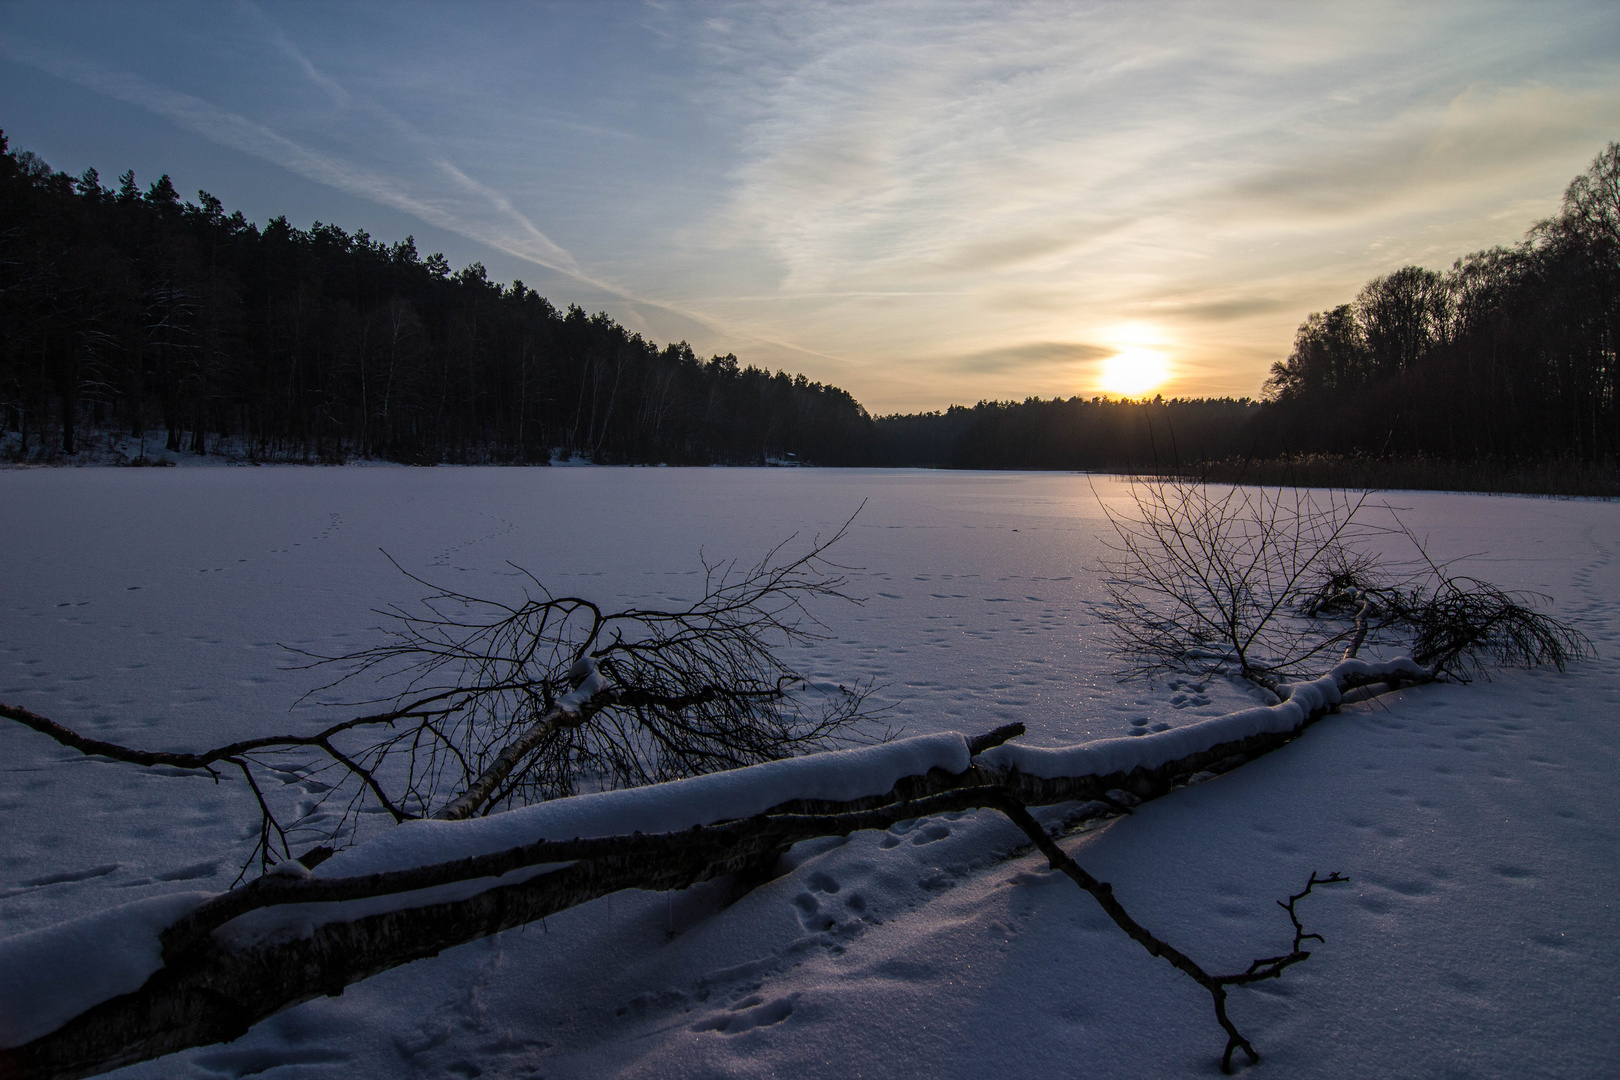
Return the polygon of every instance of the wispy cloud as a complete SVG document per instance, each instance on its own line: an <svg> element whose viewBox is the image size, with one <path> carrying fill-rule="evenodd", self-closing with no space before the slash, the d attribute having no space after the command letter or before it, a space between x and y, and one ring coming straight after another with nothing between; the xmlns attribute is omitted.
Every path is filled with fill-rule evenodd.
<svg viewBox="0 0 1620 1080"><path fill-rule="evenodd" d="M11 59L25 62L64 79L150 111L191 132L235 150L272 162L308 179L386 205L428 223L615 293L611 286L582 274L572 256L527 222L523 237L514 238L508 229L466 219L435 198L409 193L397 178L381 175L305 146L259 123L191 95L161 87L135 74L110 69L0 40L0 49ZM509 210L510 205L445 162L440 164L463 185Z"/></svg>
<svg viewBox="0 0 1620 1080"><path fill-rule="evenodd" d="M188 94L165 88L137 75L89 63L0 38L0 54L121 101L141 107L213 142L273 163L316 182L385 205L513 257L556 272L628 304L629 322L638 323L637 308L658 310L777 351L845 364L843 358L769 334L729 325L687 305L651 298L584 270L572 254L552 240L500 192L476 180L447 159L437 158L431 164L459 190L495 211L494 221L459 204L442 190L420 193L407 190L408 177L380 174L297 142L268 126ZM277 47L298 57L311 79L348 105L352 99L342 87L322 74L283 37ZM396 115L377 109L417 144L427 141Z"/></svg>
<svg viewBox="0 0 1620 1080"><path fill-rule="evenodd" d="M449 161L441 159L435 164L461 188L482 198L505 219L517 228L518 235L506 241L512 246L504 249L518 255L518 248L526 249L526 253L519 256L629 299L633 298L629 294L585 273L578 265L573 256L550 239L528 218L518 211L507 196L471 178Z"/></svg>
<svg viewBox="0 0 1620 1080"><path fill-rule="evenodd" d="M1620 126L1620 64L1579 38L1597 10L1571 4L1554 17L1501 6L1291 8L1173 4L1116 6L956 4L732 8L724 32L704 38L721 71L709 100L732 105L739 127L734 185L709 221L713 244L762 247L779 266L782 295L818 295L833 287L902 290L947 282L963 299L948 309L924 299L884 319L818 307L826 338L847 349L860 334L869 353L911 368L937 388L941 371L973 374L1017 397L1011 376L1043 377L1036 360L1001 342L1095 339L1113 323L1154 319L1185 375L1235 367L1256 388L1270 360L1282 355L1305 309L1409 258L1448 261L1471 247L1512 237L1531 222L1502 218L1504 204L1550 208L1557 190ZM917 326L931 326L936 350L918 349Z"/></svg>
<svg viewBox="0 0 1620 1080"><path fill-rule="evenodd" d="M1036 341L1020 343L944 359L942 366L959 371L976 373L1018 371L1054 366L1072 370L1076 365L1094 362L1114 355L1119 351L1112 347L1085 343Z"/></svg>
<svg viewBox="0 0 1620 1080"><path fill-rule="evenodd" d="M1306 313L1349 298L1366 278L1411 261L1440 266L1474 248L1512 240L1554 208L1561 188L1620 127L1620 27L1601 3L1566 0L1532 8L1496 0L1342 5L935 2L559 6L259 8L241 0L254 29L236 42L264 90L247 105L231 83L168 75L114 42L89 62L79 34L63 33L50 48L11 41L4 54L152 112L187 130L466 237L509 271L539 265L631 326L841 383L878 411L1038 393L1089 393L1105 351L1147 334L1176 372L1168 393L1254 392Z"/></svg>
<svg viewBox="0 0 1620 1080"><path fill-rule="evenodd" d="M318 69L305 53L290 40L278 25L273 22L258 5L248 0L238 0L239 5L268 36L275 48L301 71L309 81L328 94L334 104L341 108L350 105L350 95L344 87Z"/></svg>

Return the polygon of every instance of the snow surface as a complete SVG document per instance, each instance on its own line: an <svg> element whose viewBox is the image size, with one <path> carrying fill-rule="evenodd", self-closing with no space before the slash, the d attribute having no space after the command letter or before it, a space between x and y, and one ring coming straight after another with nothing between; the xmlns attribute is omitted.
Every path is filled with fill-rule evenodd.
<svg viewBox="0 0 1620 1080"><path fill-rule="evenodd" d="M1341 703L1340 680L1347 675L1424 674L1426 670L1403 655L1378 664L1359 659L1342 660L1320 678L1280 686L1282 701L1135 737L1101 739L1064 747L1042 747L1013 742L992 748L979 757L979 764L1005 771L1016 770L1027 775L1050 778L1128 773L1139 767L1153 769L1168 762L1258 734L1290 732L1301 726L1312 712Z"/></svg>
<svg viewBox="0 0 1620 1080"><path fill-rule="evenodd" d="M865 606L820 610L835 636L798 654L810 677L832 683L874 675L907 734L984 731L1015 718L1031 725L1026 745L1051 748L1167 724L1167 733L1260 704L1227 683L1115 683L1092 611L1103 500L1124 499L1119 482L1073 476L793 470L228 469L0 471L0 696L107 739L176 750L331 720L315 702L287 711L320 673L286 670L280 644L344 652L375 640L372 609L420 595L375 550L383 546L407 569L466 592L503 595L519 563L558 589L638 605L694 598L698 554L751 558L792 532L827 534L867 499L840 558ZM1352 877L1301 902L1304 923L1328 939L1281 981L1234 993L1230 1009L1276 1076L1613 1076L1620 1058L1615 885L1620 862L1620 674L1615 659L1619 506L1588 502L1401 493L1390 497L1441 558L1480 552L1467 571L1506 587L1543 590L1596 641L1601 659L1568 672L1506 672L1487 685L1422 687L1343 709L1288 747L1064 843L1146 924L1213 969L1237 969L1288 944L1287 920L1273 905L1317 869ZM118 1077L557 1077L1194 1075L1213 1073L1221 1042L1204 992L1124 938L1091 900L1022 849L1023 836L995 814L969 812L796 847L779 878L739 897L717 881L675 894L622 893L404 968L277 1016L237 1041L118 1071ZM130 901L227 887L257 828L239 780L87 760L13 724L0 730L0 934L13 935ZM294 808L320 795L292 771L273 797Z"/></svg>
<svg viewBox="0 0 1620 1080"><path fill-rule="evenodd" d="M464 821L421 820L403 823L332 856L311 874L294 861L281 864L272 872L303 877L343 878L399 870L503 851L539 841L668 832L752 816L788 800L810 799L844 801L890 792L899 780L938 769L960 774L971 761L963 735L943 733L780 761L643 788L588 794ZM160 932L215 893L189 892L154 896L0 940L0 1047L15 1046L51 1031L70 1018L103 1001L138 988L161 964ZM321 923L353 920L386 911L465 898L498 884L508 885L568 864L554 862L503 875L343 903L293 904L250 912L222 929L235 944L308 935ZM602 682L593 665L589 676Z"/></svg>
<svg viewBox="0 0 1620 1080"><path fill-rule="evenodd" d="M318 877L351 877L427 865L506 850L538 841L668 832L753 816L789 800L814 799L845 801L889 792L901 778L926 774L933 767L957 774L967 769L970 760L965 738L958 733L942 733L774 762L642 788L588 794L464 821L421 820L403 823L333 856L315 870Z"/></svg>
<svg viewBox="0 0 1620 1080"><path fill-rule="evenodd" d="M18 1046L54 1030L95 1004L137 989L162 966L159 932L216 894L192 891L163 894L125 903L55 925L0 939L0 1048Z"/></svg>
<svg viewBox="0 0 1620 1080"><path fill-rule="evenodd" d="M802 757L634 789L591 793L470 820L405 822L335 854L312 873L289 859L271 873L300 877L346 878L397 871L506 851L540 841L676 832L696 826L751 817L790 800L849 801L891 791L902 778L922 776L934 769L961 774L971 762L966 738L958 733L941 733ZM170 910L169 896L158 896L0 940L0 986L7 1019L0 1026L0 1047L22 1044L110 997L136 989L159 965L159 933L194 904L178 907L168 921L155 920L150 912ZM1341 702L1338 680L1348 674L1421 673L1422 669L1405 657L1381 664L1346 659L1322 678L1280 687L1282 701L1139 738L1108 739L1055 749L1003 744L983 756L984 765L1045 777L1130 773L1260 733L1294 731L1315 711ZM500 884L511 884L569 864L554 862L503 875L341 903L288 904L251 912L221 929L237 945L311 934L322 923L353 920L381 912L460 899ZM608 684L587 659L575 665L584 697L563 708L576 707Z"/></svg>

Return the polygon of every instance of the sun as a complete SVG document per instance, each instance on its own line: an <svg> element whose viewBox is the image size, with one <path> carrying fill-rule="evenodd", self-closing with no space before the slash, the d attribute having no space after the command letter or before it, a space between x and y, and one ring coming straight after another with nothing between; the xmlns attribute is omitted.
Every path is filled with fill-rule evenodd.
<svg viewBox="0 0 1620 1080"><path fill-rule="evenodd" d="M1165 355L1155 350L1139 346L1126 346L1104 362L1101 382L1103 390L1126 397L1143 396L1169 379L1169 367Z"/></svg>

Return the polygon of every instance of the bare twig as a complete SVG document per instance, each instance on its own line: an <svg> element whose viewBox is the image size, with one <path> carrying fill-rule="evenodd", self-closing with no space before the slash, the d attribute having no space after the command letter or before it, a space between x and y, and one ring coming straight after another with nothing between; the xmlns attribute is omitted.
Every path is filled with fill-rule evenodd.
<svg viewBox="0 0 1620 1080"><path fill-rule="evenodd" d="M1217 1020L1228 1039L1222 1058L1222 1071L1230 1073L1233 1054L1241 1048L1251 1063L1257 1063L1260 1056L1248 1039L1242 1035L1227 1013L1227 987L1280 977L1286 968L1312 955L1300 947L1306 939L1322 940L1320 935L1306 934L1295 913L1295 903L1310 893L1315 885L1349 881L1337 873L1321 879L1314 872L1303 891L1278 904L1288 913L1296 934L1289 954L1253 961L1244 973L1226 976L1213 976L1185 954L1151 933L1131 916L1114 895L1110 884L1096 879L1066 853L1018 800L1005 795L989 803L1018 825L1047 858L1052 868L1065 874L1096 900L1116 925L1153 956L1160 957L1210 992Z"/></svg>
<svg viewBox="0 0 1620 1080"><path fill-rule="evenodd" d="M823 629L808 603L848 599L840 566L827 560L828 549L845 537L853 517L827 539L816 538L802 555L784 555L789 539L751 566L704 560L705 584L701 598L684 608L610 611L583 597L553 596L531 573L522 600L510 604L436 587L402 569L404 576L432 590L417 609L391 608L386 643L350 655L309 657L312 667L332 666L342 673L320 690L374 678L383 692L350 704L388 706L306 735L273 735L195 753L143 751L87 737L22 707L0 704L0 713L82 753L137 765L205 769L228 762L244 774L261 815L260 840L249 859L265 866L289 853L287 834L254 777L254 769L296 772L324 793L319 805L341 808L322 828L320 847L301 858L317 860L346 834L364 803L373 801L396 822L428 815L454 819L585 790L659 782L833 747L875 716L867 703L871 683L812 689L783 656L782 648L818 639ZM323 755L334 777L288 766L287 755L311 751ZM288 826L308 834L311 817Z"/></svg>
<svg viewBox="0 0 1620 1080"><path fill-rule="evenodd" d="M1280 679L1299 674L1333 648L1345 635L1302 635L1286 622L1304 589L1353 542L1374 531L1358 518L1367 495L1213 487L1188 481L1141 478L1133 482L1134 517L1107 510L1116 539L1102 565L1111 604L1101 612L1130 676L1180 669L1206 677L1229 672L1274 690Z"/></svg>
<svg viewBox="0 0 1620 1080"><path fill-rule="evenodd" d="M1369 493L1220 488L1189 480L1150 479L1133 481L1134 516L1107 511L1116 536L1111 555L1101 561L1110 602L1102 611L1127 677L1182 670L1203 677L1228 673L1276 693L1283 679L1299 675L1342 645L1342 658L1355 658L1369 645L1404 651L1438 678L1466 679L1487 672L1486 663L1564 666L1593 654L1591 642L1576 629L1534 609L1541 597L1507 592L1485 582L1453 573L1450 563L1437 563L1392 508L1393 527L1370 525L1363 519ZM1376 542L1390 538L1407 540L1415 555L1403 566L1384 562Z"/></svg>

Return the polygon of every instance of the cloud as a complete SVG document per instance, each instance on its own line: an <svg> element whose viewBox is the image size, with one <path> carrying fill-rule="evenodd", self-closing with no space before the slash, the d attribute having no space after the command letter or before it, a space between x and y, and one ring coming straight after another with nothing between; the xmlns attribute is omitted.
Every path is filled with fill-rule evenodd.
<svg viewBox="0 0 1620 1080"><path fill-rule="evenodd" d="M1293 6L1285 19L1269 4L1007 4L969 0L859 4L712 2L576 7L544 20L499 7L408 7L382 20L347 9L267 8L288 30L254 31L267 65L259 78L293 92L236 114L156 85L170 78L132 53L124 65L148 77L117 75L119 46L67 77L146 107L210 138L423 219L589 287L627 326L694 334L693 342L844 385L874 409L1082 388L1125 322L1150 335L1176 368L1175 393L1257 388L1304 315L1350 298L1367 278L1411 261L1441 267L1470 250L1517 239L1620 126L1620 27L1605 4L1566 0L1535 8L1497 1ZM65 33L57 47L74 56L90 46ZM231 86L197 94L234 102Z"/></svg>
<svg viewBox="0 0 1620 1080"><path fill-rule="evenodd" d="M1231 205L1255 215L1306 217L1367 216L1395 210L1427 211L1444 198L1475 200L1496 195L1505 183L1545 172L1550 160L1573 162L1590 155L1620 129L1620 101L1612 90L1565 91L1544 85L1496 86L1475 82L1449 100L1409 111L1362 137L1267 163L1234 180L1225 196Z"/></svg>
<svg viewBox="0 0 1620 1080"><path fill-rule="evenodd" d="M514 240L508 231L464 218L435 199L408 193L395 178L386 177L299 144L266 126L187 94L161 87L139 76L0 42L7 55L77 84L150 111L204 138L284 167L308 179L396 208L421 220L616 294L621 290L583 274L568 253L529 224L524 236ZM450 166L446 169L465 186L489 197L489 192Z"/></svg>
<svg viewBox="0 0 1620 1080"><path fill-rule="evenodd" d="M137 75L0 39L0 54L115 99L143 108L211 141L286 168L311 180L379 203L522 260L552 270L628 304L624 311L632 323L639 322L641 309L663 311L703 327L768 345L777 350L835 361L839 358L814 348L797 345L770 333L725 326L709 315L675 303L649 298L582 269L573 255L548 237L503 194L476 180L442 157L433 163L460 190L475 196L498 214L493 222L443 193L417 194L408 189L411 178L384 175L306 146L262 124L188 94L168 89ZM387 110L380 110L410 138L426 141Z"/></svg>
<svg viewBox="0 0 1620 1080"><path fill-rule="evenodd" d="M334 105L344 109L350 105L350 95L345 88L319 70L303 51L298 48L258 5L248 0L239 0L239 5L269 34L272 44L301 70L308 80L328 94Z"/></svg>
<svg viewBox="0 0 1620 1080"><path fill-rule="evenodd" d="M1281 311L1298 310L1300 303L1299 296L1251 295L1212 300L1169 300L1144 303L1130 310L1134 314L1199 322L1228 322Z"/></svg>
<svg viewBox="0 0 1620 1080"><path fill-rule="evenodd" d="M1036 367L1072 366L1076 364L1099 361L1115 354L1117 349L1088 343L1045 341L1032 341L980 351L943 360L940 365L949 370L974 373L1001 373Z"/></svg>
<svg viewBox="0 0 1620 1080"><path fill-rule="evenodd" d="M504 217L517 225L532 254L524 256L546 267L558 270L581 281L630 298L615 287L588 275L580 269L573 256L550 239L528 218L517 210L505 195L471 178L447 160L441 159L435 163L462 188L483 198Z"/></svg>
<svg viewBox="0 0 1620 1080"><path fill-rule="evenodd" d="M917 300L891 308L890 320L910 320L911 334L867 330L858 350L926 380L934 371L1041 381L1054 354L1018 344L959 353L916 349L914 338L1029 341L1106 340L1107 326L1125 319L1152 321L1166 331L1180 380L1259 383L1306 313L1406 260L1443 265L1471 248L1511 239L1554 205L1555 193L1620 123L1620 66L1577 28L1600 17L1596 8L1559 9L1570 18L1530 17L1511 7L1307 9L1279 22L1262 8L1017 6L939 4L918 20L893 7L796 6L760 18L736 8L725 48L752 61L717 65L748 104L739 110L733 186L713 215L714 239L770 253L786 297L856 289L922 290L942 278L966 295L952 307ZM846 351L862 331L841 325L800 333L842 338Z"/></svg>
<svg viewBox="0 0 1620 1080"><path fill-rule="evenodd" d="M987 272L1024 265L1070 251L1084 244L1129 227L1133 222L1133 218L1122 217L1109 220L1080 220L1060 222L1007 235L994 235L982 239L966 240L954 248L941 253L932 263L945 273Z"/></svg>

